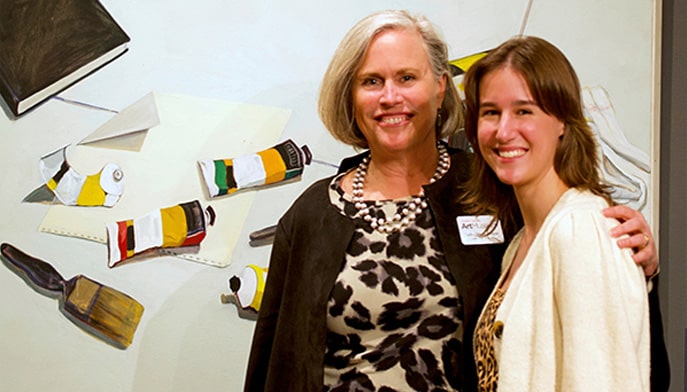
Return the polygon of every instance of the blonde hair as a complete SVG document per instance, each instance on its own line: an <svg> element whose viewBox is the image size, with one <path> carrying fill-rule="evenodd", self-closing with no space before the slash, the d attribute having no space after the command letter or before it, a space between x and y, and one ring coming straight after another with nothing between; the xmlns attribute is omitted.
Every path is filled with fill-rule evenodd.
<svg viewBox="0 0 687 392"><path fill-rule="evenodd" d="M403 10L388 10L372 14L358 21L348 32L339 45L324 75L321 86L318 107L319 115L323 123L335 139L357 148L368 148L368 143L356 124L352 90L354 78L362 63L372 40L382 32L390 30L415 30L421 35L434 77L438 80L446 75L447 81L445 97L440 109L442 123L437 125L437 139L446 137L455 132L462 123L462 106L458 92L451 78L451 74L448 64L448 51L447 46L432 24L424 16L413 16Z"/></svg>

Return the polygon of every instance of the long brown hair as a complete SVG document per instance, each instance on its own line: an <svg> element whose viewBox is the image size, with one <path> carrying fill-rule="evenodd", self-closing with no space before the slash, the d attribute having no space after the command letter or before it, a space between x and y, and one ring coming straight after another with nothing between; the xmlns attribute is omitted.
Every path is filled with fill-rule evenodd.
<svg viewBox="0 0 687 392"><path fill-rule="evenodd" d="M563 182L570 187L589 190L612 203L607 185L602 182L599 172L599 159L596 139L585 118L582 107L580 83L573 67L561 51L546 40L531 36L513 38L505 42L469 68L463 81L465 94L465 130L468 141L475 147L472 162L472 174L467 184L462 200L470 213L495 215L501 220L507 233L511 234L521 226L522 220L512 186L503 184L487 164L478 147L479 94L480 82L488 73L508 66L523 77L536 104L547 114L555 117L566 125L554 158L554 169Z"/></svg>

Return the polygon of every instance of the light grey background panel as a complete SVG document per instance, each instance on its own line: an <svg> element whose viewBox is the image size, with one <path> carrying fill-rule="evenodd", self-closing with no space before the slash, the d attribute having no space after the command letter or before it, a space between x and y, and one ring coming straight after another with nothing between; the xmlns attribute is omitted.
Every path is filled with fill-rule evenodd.
<svg viewBox="0 0 687 392"><path fill-rule="evenodd" d="M687 264L685 260L687 253L687 240L685 227L687 220L687 157L685 153L687 149L687 104L687 27L684 23L687 19L687 3L681 0L667 0L663 2L662 70L660 168L661 175L660 188L660 253L662 269L660 293L662 302L664 326L672 373L671 391L687 391L687 381L685 377L687 338L687 291L685 283L687 279Z"/></svg>
<svg viewBox="0 0 687 392"><path fill-rule="evenodd" d="M128 53L59 95L65 98L119 111L151 91L202 97L292 109L292 114L282 136L310 146L317 161L334 164L354 151L333 141L317 118L316 103L320 79L340 39L357 20L373 11L389 8L404 8L424 14L439 26L449 44L452 59L493 47L522 30L525 15L524 33L540 35L554 42L569 56L585 85L603 85L612 97L620 125L631 142L656 158L652 151L652 46L655 2L647 0L532 1L529 14L527 0L387 0L373 1L259 0L243 2L223 0L169 1L141 0L106 0L102 1L131 38ZM108 270L101 243L41 233L37 229L49 207L19 201L39 184L38 161L43 154L84 138L113 114L52 99L16 121L0 114L0 162L2 185L0 192L0 242L9 242L52 263L67 278L80 273L134 296L146 309L131 346L126 350L117 350L80 331L59 313L56 301L33 292L26 283L5 267L0 268L0 293L4 302L0 314L0 391L52 390L61 391L241 391L254 322L238 318L234 305L220 304L220 293L228 292L226 280L249 263L267 265L270 247L249 248L247 233L275 223L297 195L313 181L336 172L330 164L314 163L307 167L301 181L258 191L229 267L221 269L172 257L162 257Z"/></svg>

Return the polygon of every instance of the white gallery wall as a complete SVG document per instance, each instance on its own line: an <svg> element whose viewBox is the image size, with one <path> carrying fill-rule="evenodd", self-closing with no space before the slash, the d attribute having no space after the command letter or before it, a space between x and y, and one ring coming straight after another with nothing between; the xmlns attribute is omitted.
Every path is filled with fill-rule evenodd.
<svg viewBox="0 0 687 392"><path fill-rule="evenodd" d="M311 0L238 2L226 0L167 1L149 0L102 0L106 7L131 38L127 53L59 95L64 98L118 111L152 91L290 109L292 113L279 140L291 139L309 146L317 162L307 167L301 181L257 191L230 265L222 269L169 256L109 269L103 244L37 231L49 207L20 201L41 182L37 166L41 155L82 139L114 114L53 99L17 120L0 113L0 165L2 180L0 191L0 242L8 242L51 263L65 277L83 274L132 296L147 307L130 348L120 351L91 337L71 324L58 310L56 301L34 292L13 272L0 265L0 293L4 302L0 314L0 391L54 390L59 391L241 391L254 322L239 318L233 305L220 304L220 294L229 292L226 281L249 263L267 266L270 246L250 248L247 233L274 224L298 194L313 181L335 173L334 164L354 151L334 141L317 118L316 103L320 79L340 39L357 20L374 11L397 7L423 14L438 25L449 45L451 59L492 48L519 32L541 36L553 42L571 59L584 86L604 86L612 100L620 126L630 143L649 155L654 169L658 158L654 151L655 97L654 50L656 1L643 0L528 1L524 0L397 0L328 2ZM154 192L139 197L156 197Z"/></svg>

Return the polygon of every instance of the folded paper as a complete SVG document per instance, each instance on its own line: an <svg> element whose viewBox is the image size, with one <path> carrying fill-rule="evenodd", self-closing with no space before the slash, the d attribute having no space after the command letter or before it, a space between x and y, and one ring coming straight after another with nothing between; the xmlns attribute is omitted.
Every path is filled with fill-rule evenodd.
<svg viewBox="0 0 687 392"><path fill-rule="evenodd" d="M210 197L214 197L233 193L239 190L286 181L301 175L305 165L310 163L312 157L306 145L300 148L290 139L269 149L231 159L202 160L198 161Z"/></svg>
<svg viewBox="0 0 687 392"><path fill-rule="evenodd" d="M79 142L78 144L97 147L119 149L133 151L140 151L146 136L148 130L158 125L160 121L154 93L149 93L120 112Z"/></svg>
<svg viewBox="0 0 687 392"><path fill-rule="evenodd" d="M157 248L173 248L200 245L206 235L207 226L214 224L214 210L210 207L204 211L199 201L193 201L155 210L141 217L110 223L106 225L108 240L108 266L112 267L135 255Z"/></svg>

